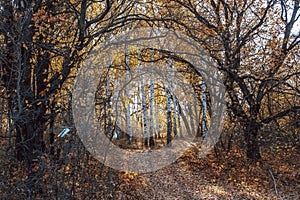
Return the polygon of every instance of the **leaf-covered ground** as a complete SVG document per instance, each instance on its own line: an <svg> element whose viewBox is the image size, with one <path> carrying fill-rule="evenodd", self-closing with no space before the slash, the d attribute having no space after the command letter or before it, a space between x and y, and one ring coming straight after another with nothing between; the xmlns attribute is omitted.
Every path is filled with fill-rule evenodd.
<svg viewBox="0 0 300 200"><path fill-rule="evenodd" d="M260 162L248 162L238 150L220 154L218 158L213 153L204 158L199 159L197 149L193 148L188 150L181 158L171 165L159 171L138 176L134 178L129 174L122 180L125 180L121 186L120 199L198 199L290 199L292 200L300 198L300 173L299 152L296 148L290 149L282 149L273 154L269 152L265 154ZM276 189L278 194L274 191L276 182Z"/></svg>
<svg viewBox="0 0 300 200"><path fill-rule="evenodd" d="M219 199L236 199L240 200L253 199L272 199L295 200L300 198L300 158L299 143L292 146L284 146L272 148L261 149L262 155L262 160L258 162L251 162L245 158L244 153L238 147L234 146L228 151L217 147L205 157L199 158L200 149L194 147L189 149L174 163L160 170L151 173L141 174L115 171L102 165L79 146L66 155L66 159L62 163L61 159L55 161L44 155L39 161L39 166L35 166L30 170L10 157L1 157L1 170L0 199L118 199L122 200L151 199L180 199L184 200Z"/></svg>

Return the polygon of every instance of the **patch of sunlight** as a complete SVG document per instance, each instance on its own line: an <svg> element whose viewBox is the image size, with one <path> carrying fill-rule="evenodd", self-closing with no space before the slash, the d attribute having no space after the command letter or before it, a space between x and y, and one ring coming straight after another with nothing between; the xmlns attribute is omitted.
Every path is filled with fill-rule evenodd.
<svg viewBox="0 0 300 200"><path fill-rule="evenodd" d="M212 192L219 195L224 196L229 196L230 194L224 190L225 189L221 186L215 185L211 185L210 188L211 192Z"/></svg>

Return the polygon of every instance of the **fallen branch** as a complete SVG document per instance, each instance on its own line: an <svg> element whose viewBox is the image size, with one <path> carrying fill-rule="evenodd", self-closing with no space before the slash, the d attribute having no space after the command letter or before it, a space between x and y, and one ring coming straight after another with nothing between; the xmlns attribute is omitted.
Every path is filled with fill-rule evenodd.
<svg viewBox="0 0 300 200"><path fill-rule="evenodd" d="M268 166L268 171L270 174L272 178L273 182L276 195L278 196L278 192L275 178L274 177L270 168Z"/></svg>

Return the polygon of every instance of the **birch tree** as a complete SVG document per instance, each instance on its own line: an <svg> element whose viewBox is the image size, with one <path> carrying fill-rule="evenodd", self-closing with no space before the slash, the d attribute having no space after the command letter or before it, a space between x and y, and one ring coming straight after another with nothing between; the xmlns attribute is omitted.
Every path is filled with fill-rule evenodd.
<svg viewBox="0 0 300 200"><path fill-rule="evenodd" d="M172 139L172 119L171 112L172 114L171 107L171 100L172 102L171 95L171 87L170 73L172 65L171 61L172 60L168 59L168 70L167 74L168 78L167 89L167 103L166 101L167 107L166 105L167 109L167 145L171 145Z"/></svg>
<svg viewBox="0 0 300 200"><path fill-rule="evenodd" d="M127 134L129 137L129 144L133 143L132 142L132 133L131 116L131 93L130 88L126 87L125 86L126 103L125 101L126 112L126 116L127 130ZM128 50L125 44L125 61L126 77L126 81L128 84L131 80L130 73L129 58L128 54Z"/></svg>
<svg viewBox="0 0 300 200"><path fill-rule="evenodd" d="M149 98L150 120L149 132L150 140L150 146L153 147L155 145L154 140L153 134L154 132L154 120L153 107L154 89L154 64L152 61L151 65L150 74L150 85ZM151 51L150 54L150 59L153 60L153 51Z"/></svg>
<svg viewBox="0 0 300 200"><path fill-rule="evenodd" d="M201 87L202 91L202 121L201 125L202 129L201 128L202 132L202 137L205 138L207 133L207 104L206 89L206 85L203 79L202 81Z"/></svg>
<svg viewBox="0 0 300 200"><path fill-rule="evenodd" d="M147 146L148 146L148 132L147 128L148 123L147 112L146 97L145 86L144 79L145 78L141 77L141 86L142 100L142 104L143 120L143 133L144 145ZM140 73L142 70L142 58L139 49L138 55L140 63L139 62L139 67Z"/></svg>

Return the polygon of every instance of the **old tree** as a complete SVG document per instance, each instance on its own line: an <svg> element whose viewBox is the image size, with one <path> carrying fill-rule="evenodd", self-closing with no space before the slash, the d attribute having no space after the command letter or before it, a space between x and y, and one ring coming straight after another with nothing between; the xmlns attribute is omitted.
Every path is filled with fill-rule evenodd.
<svg viewBox="0 0 300 200"><path fill-rule="evenodd" d="M66 91L71 78L74 77L77 68L82 60L96 42L102 39L105 34L115 31L115 29L126 24L126 17L131 11L133 2L117 1L105 0L107 1L89 1L85 0L81 1L52 1L32 0L28 1L22 0L12 1L6 0L0 2L0 38L1 42L0 59L0 89L2 97L8 103L7 110L9 121L12 122L11 130L15 139L13 145L16 150L16 157L20 160L27 160L30 162L38 153L43 152L54 142L54 133L45 132L49 126L53 126L54 120L58 113L62 111L60 104L64 99L70 99L70 93Z"/></svg>
<svg viewBox="0 0 300 200"><path fill-rule="evenodd" d="M229 1L217 0L205 1L187 0L168 1L167 5L158 1L156 5L158 10L152 20L156 20L157 24L171 28L175 28L184 31L207 51L224 75L224 82L226 87L228 112L232 120L241 124L244 129L244 136L246 143L246 149L247 157L255 160L261 158L258 142L258 133L264 125L294 113L299 113L300 106L299 101L299 53L300 33L299 29L300 13L299 0L288 1L284 0L256 1L257 0L241 1L237 0Z"/></svg>

